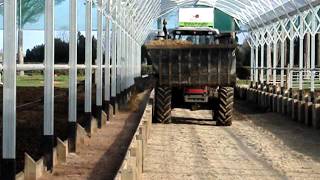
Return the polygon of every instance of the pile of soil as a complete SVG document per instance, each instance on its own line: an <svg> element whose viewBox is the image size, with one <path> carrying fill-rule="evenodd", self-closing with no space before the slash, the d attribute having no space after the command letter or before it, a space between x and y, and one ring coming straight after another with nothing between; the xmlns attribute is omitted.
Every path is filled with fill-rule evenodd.
<svg viewBox="0 0 320 180"><path fill-rule="evenodd" d="M152 47L167 46L165 47L169 46L171 47L172 46L181 46L192 45L192 42L188 41L180 40L172 40L168 39L170 40L155 40L151 41L147 44L145 45L150 48Z"/></svg>
<svg viewBox="0 0 320 180"><path fill-rule="evenodd" d="M39 160L42 156L41 142L42 138L43 130L43 87L17 87L17 114L16 125L17 123L16 132L16 150L17 172L23 171L24 166L24 152L28 153L34 160ZM55 95L54 118L55 142L57 137L63 140L67 139L68 108L68 89L55 88ZM84 110L84 86L79 84L78 89L78 105L77 109L78 113L78 122L82 125L86 124L85 123L83 114ZM0 102L0 145L1 143L0 154L2 158L2 108L3 104ZM0 99L2 102L2 87L0 90Z"/></svg>

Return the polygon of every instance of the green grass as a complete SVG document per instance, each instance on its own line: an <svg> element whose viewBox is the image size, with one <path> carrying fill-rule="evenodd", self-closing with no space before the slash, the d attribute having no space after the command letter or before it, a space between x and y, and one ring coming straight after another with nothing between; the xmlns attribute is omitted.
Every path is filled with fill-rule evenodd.
<svg viewBox="0 0 320 180"><path fill-rule="evenodd" d="M33 75L17 76L17 86L20 87L43 87L44 85L44 76L40 74L31 74ZM64 88L68 88L68 75L59 75L55 77L55 87ZM79 76L78 74L78 81L80 81L84 80L84 76Z"/></svg>
<svg viewBox="0 0 320 180"><path fill-rule="evenodd" d="M236 83L238 84L236 85L250 85L251 81L249 80L238 79Z"/></svg>

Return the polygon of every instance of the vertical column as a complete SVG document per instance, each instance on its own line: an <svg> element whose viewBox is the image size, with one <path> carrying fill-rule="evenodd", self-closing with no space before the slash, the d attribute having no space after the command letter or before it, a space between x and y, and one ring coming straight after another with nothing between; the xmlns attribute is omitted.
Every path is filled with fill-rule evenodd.
<svg viewBox="0 0 320 180"><path fill-rule="evenodd" d="M4 0L4 50L3 83L3 98L3 107L3 127L2 156L2 179L14 180L16 173L16 109L16 43L17 39L16 34L16 1L8 0Z"/></svg>
<svg viewBox="0 0 320 180"><path fill-rule="evenodd" d="M315 70L315 64L316 58L315 54L316 48L316 25L316 18L314 14L312 14L311 22L312 27L311 28L313 32L311 34L311 68L311 99L313 103L315 99L314 95L315 87Z"/></svg>
<svg viewBox="0 0 320 180"><path fill-rule="evenodd" d="M137 67L138 71L138 77L141 77L141 66L142 68L141 63L141 48L140 44L137 44L138 52L138 58L137 56L138 60L137 59L138 63L138 69Z"/></svg>
<svg viewBox="0 0 320 180"><path fill-rule="evenodd" d="M281 48L281 61L280 63L281 69L280 73L281 72L280 80L281 94L285 93L284 92L284 72L285 56L285 40L283 35L284 35L282 32Z"/></svg>
<svg viewBox="0 0 320 180"><path fill-rule="evenodd" d="M289 97L293 98L292 97L292 92L293 78L293 74L292 70L294 66L294 37L293 33L294 34L293 28L292 26L294 25L291 25L291 30L290 34L291 33L290 45L290 49L289 62L290 60L289 67L289 81L288 85L289 91Z"/></svg>
<svg viewBox="0 0 320 180"><path fill-rule="evenodd" d="M302 20L300 26L299 47L299 99L302 100L303 96L302 98L303 82L303 68L304 52L303 53L304 45L304 24Z"/></svg>
<svg viewBox="0 0 320 180"><path fill-rule="evenodd" d="M133 80L134 74L134 45L135 41L134 43L135 39L133 37L135 37L136 38L134 33L132 34L132 38L130 44L130 58L131 56L130 65L130 86L133 86L134 84L134 78ZM131 24L132 24L130 28L131 28L131 33L132 31L133 33L135 29L134 28L136 23L132 17L131 22L132 20Z"/></svg>
<svg viewBox="0 0 320 180"><path fill-rule="evenodd" d="M273 43L273 52L274 50L273 55L273 83L274 87L276 86L277 70L276 70L278 58L278 51L277 47L278 49L277 43L276 36Z"/></svg>
<svg viewBox="0 0 320 180"><path fill-rule="evenodd" d="M128 77L129 73L128 74L129 68L128 69L129 65L129 58L130 60L129 53L129 34L127 34L126 39L126 67L125 74L126 78L125 82L125 86L127 90L127 93L129 93ZM129 21L125 22L128 23L128 22Z"/></svg>
<svg viewBox="0 0 320 180"><path fill-rule="evenodd" d="M254 72L255 66L254 61L255 57L254 52L254 45L255 44L251 43L251 54L250 59L251 57L250 64L251 70L250 77L251 83L251 87L253 86L254 78Z"/></svg>
<svg viewBox="0 0 320 180"><path fill-rule="evenodd" d="M259 75L258 72L260 71L258 70L259 66L258 64L259 56L258 58L259 54L258 51L259 53L259 46L257 43L255 50L256 54L255 52L255 82L257 85L258 81L259 76L258 78Z"/></svg>
<svg viewBox="0 0 320 180"><path fill-rule="evenodd" d="M117 53L116 55L117 43L116 37L117 32L117 28L115 23L113 21L112 26L112 57L111 64L112 62L111 77L111 96L110 100L112 104L113 108L113 113L116 114L117 105L116 98L116 63Z"/></svg>
<svg viewBox="0 0 320 180"><path fill-rule="evenodd" d="M271 46L268 42L267 47L267 84L271 83L270 82L271 70Z"/></svg>
<svg viewBox="0 0 320 180"><path fill-rule="evenodd" d="M261 63L260 61L261 65L260 63L261 67L260 65L261 68L260 73L260 83L264 83L264 44L261 44L261 55L260 59Z"/></svg>
<svg viewBox="0 0 320 180"><path fill-rule="evenodd" d="M92 1L87 1L86 6L86 19L85 26L86 30L85 49L85 63L86 67L85 72L85 116L87 123L86 129L89 134L91 130L92 110Z"/></svg>
<svg viewBox="0 0 320 180"><path fill-rule="evenodd" d="M51 171L53 166L53 157L54 135L54 0L46 0L45 3L45 56L44 85L44 125L42 145L44 157L44 162L47 167L47 169Z"/></svg>
<svg viewBox="0 0 320 180"><path fill-rule="evenodd" d="M116 90L117 104L120 105L120 101L121 85L121 54L122 45L121 38L122 40L122 35L121 31L122 31L120 27L118 27L117 36L117 50L116 67L116 75L117 79L116 84ZM120 19L122 17L119 17L119 21Z"/></svg>
<svg viewBox="0 0 320 180"><path fill-rule="evenodd" d="M68 143L69 152L76 152L76 139L77 133L76 128L77 128L76 124L77 118L77 0L70 0L70 19L69 24L70 22L69 43L69 106L68 127Z"/></svg>
<svg viewBox="0 0 320 180"><path fill-rule="evenodd" d="M125 103L125 94L124 90L125 92L124 81L124 72L125 68L124 64L126 60L125 57L125 34L124 29L122 29L121 34L121 47L120 52L121 50L121 58L120 65L121 63L120 74L121 79L120 84L120 91L121 105L123 106ZM123 16L122 18L122 23L123 21Z"/></svg>
<svg viewBox="0 0 320 180"><path fill-rule="evenodd" d="M98 21L97 24L98 25L97 30L97 67L98 67L96 71L97 75L96 88L96 101L97 115L96 115L98 123L98 128L101 128L102 124L102 60L103 56L102 49L102 43L103 39L102 37L103 25L102 20L103 14L102 9L98 8L97 21ZM99 0L98 3L101 8L102 5L102 0Z"/></svg>
<svg viewBox="0 0 320 180"><path fill-rule="evenodd" d="M107 114L107 119L109 122L110 118L109 108L110 100L110 22L108 18L106 18L106 22L105 43L105 84L104 91L105 89L104 96L104 101L105 99L104 106L105 104L104 110ZM109 11L109 2L107 5L108 13Z"/></svg>

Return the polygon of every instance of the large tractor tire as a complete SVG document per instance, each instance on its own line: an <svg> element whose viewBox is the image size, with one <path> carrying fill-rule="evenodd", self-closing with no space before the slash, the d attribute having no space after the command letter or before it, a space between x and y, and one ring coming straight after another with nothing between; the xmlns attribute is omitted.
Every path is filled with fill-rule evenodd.
<svg viewBox="0 0 320 180"><path fill-rule="evenodd" d="M161 123L171 123L171 100L172 94L171 88L167 87L158 87L160 86L156 87L155 98L155 107L154 118L154 122Z"/></svg>
<svg viewBox="0 0 320 180"><path fill-rule="evenodd" d="M233 109L234 97L234 93L233 88L229 87L221 87L223 88L219 88L219 101L216 118L216 125L219 126L231 126L232 124Z"/></svg>

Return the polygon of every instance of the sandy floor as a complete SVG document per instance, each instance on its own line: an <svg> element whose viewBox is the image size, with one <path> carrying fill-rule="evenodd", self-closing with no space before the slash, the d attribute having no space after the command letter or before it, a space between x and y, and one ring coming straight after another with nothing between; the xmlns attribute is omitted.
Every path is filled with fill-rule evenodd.
<svg viewBox="0 0 320 180"><path fill-rule="evenodd" d="M149 90L135 96L134 104L140 104L140 107L138 111L132 110L137 107L131 107L130 110L121 111L107 126L100 130L95 134L92 135L88 145L80 146L80 154L69 154L68 158L66 163L57 166L54 170L53 174L47 174L40 179L43 180L47 180L51 179L58 180L82 180L86 179L97 180L104 180L113 179L121 164L126 152L144 109L143 107L145 103Z"/></svg>
<svg viewBox="0 0 320 180"><path fill-rule="evenodd" d="M207 111L199 111L191 112L187 110L178 109L173 111L174 117L174 123L164 125L156 123L153 127L150 141L148 143L147 156L145 160L145 168L144 179L151 180L166 179L164 180L213 179L311 179L320 179L320 132L291 121L284 116L272 113L265 113L254 108L243 102L237 102L233 126L229 127L218 127L214 126L214 122L210 121L211 117L211 113Z"/></svg>

